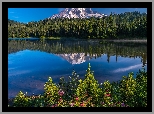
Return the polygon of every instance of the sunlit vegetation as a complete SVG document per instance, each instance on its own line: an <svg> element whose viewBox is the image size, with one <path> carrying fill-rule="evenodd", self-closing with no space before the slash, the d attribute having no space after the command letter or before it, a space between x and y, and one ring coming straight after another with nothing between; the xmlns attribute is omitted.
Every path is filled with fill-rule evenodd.
<svg viewBox="0 0 154 114"><path fill-rule="evenodd" d="M144 67L146 63L147 57L147 43L132 43L120 42L94 41L87 41L82 40L70 41L74 38L85 39L124 39L129 38L134 39L139 38L137 39L147 38L147 13L142 13L136 12L128 12L120 14L110 14L110 16L102 18L76 19L66 19L68 18L60 19L47 19L36 22L30 22L26 24L17 22L12 20L8 20L8 38L39 38L42 40L8 40L8 54L27 49L32 50L37 50L49 53L58 54L83 53L87 56L98 58L103 54L107 54L107 61L110 62L110 57L116 55L116 62L119 56L124 57L134 58L140 57ZM71 77L70 75L67 80L62 76L58 84L54 83L50 76L44 86L44 94L29 96L20 91L17 96L13 99L12 104L8 103L8 107L147 107L147 73L144 68L137 73L135 77L133 73L129 73L128 76L123 76L121 81L116 82L112 82L106 81L99 84L90 68L91 68L90 63L87 70L84 79L79 78L79 76L74 70ZM47 38L53 40L44 40ZM63 40L60 38L64 38ZM64 39L67 38L68 40ZM54 40L59 39L61 40Z"/></svg>
<svg viewBox="0 0 154 114"><path fill-rule="evenodd" d="M143 64L144 65L146 64L147 56L147 43L139 43L115 42L109 42L103 41L105 42L100 43L97 41L91 41L89 42L85 40L79 41L72 41L54 40L55 41L47 40L27 40L29 41L21 40L8 40L8 53L14 53L18 51L27 49L32 50L38 50L49 53L57 54L61 54L78 53L85 53L86 56L94 57L96 58L101 57L102 54L107 54L107 59L108 63L110 60L110 56L112 56L116 55L116 61L118 61L118 58L119 56L124 57L134 58L140 57Z"/></svg>
<svg viewBox="0 0 154 114"><path fill-rule="evenodd" d="M13 38L17 37L18 38L25 38L34 37L41 38L62 37L74 38L95 39L115 39L124 38L122 39L129 38L140 38L147 37L147 14L145 13L141 13L136 11L134 12L127 12L120 14L113 14L111 13L108 17L100 18L94 18L94 17L87 19L82 19L78 18L74 19L70 19L66 18L62 19L58 18L54 19L49 19L41 20L37 22L30 22L26 24L13 21L14 20L8 20L8 38Z"/></svg>
<svg viewBox="0 0 154 114"><path fill-rule="evenodd" d="M90 62L87 71L86 69L87 72L83 80L79 78L79 75L74 71L72 72L72 76L69 76L68 80L66 81L64 77L60 78L59 84L56 84L53 82L51 77L49 77L48 81L45 83L44 88L44 94L29 96L20 91L16 97L12 100L12 104L8 104L9 107L146 107L147 105L147 73L144 68L141 70L136 74L136 78L132 77L135 75L133 73L129 73L128 76L123 76L122 80L121 80L117 82L110 83L109 81L105 81L104 83L99 84L97 80L94 78L94 74L91 70L90 67L91 69Z"/></svg>

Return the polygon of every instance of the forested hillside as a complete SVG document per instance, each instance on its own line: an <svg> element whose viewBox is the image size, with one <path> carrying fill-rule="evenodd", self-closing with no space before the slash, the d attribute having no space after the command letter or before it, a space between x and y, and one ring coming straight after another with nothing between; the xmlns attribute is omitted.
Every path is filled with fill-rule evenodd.
<svg viewBox="0 0 154 114"><path fill-rule="evenodd" d="M30 22L26 24L13 21L8 19L8 38L12 38L19 37L17 38L34 37L42 38L57 37L68 37L73 38L71 37L80 38L90 38L94 39L99 38L103 39L106 38L111 38L115 39L120 38L140 38L147 37L147 14L138 12L134 11L136 12L127 12L120 14L112 14L112 12L109 16L102 18L94 18L94 17L86 19L74 18L70 19L66 18L62 18L50 19L41 20L37 22Z"/></svg>

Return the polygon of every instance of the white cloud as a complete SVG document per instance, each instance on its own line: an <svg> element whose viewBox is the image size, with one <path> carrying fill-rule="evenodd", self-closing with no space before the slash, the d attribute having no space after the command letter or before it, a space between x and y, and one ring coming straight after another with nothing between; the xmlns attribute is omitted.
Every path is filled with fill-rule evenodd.
<svg viewBox="0 0 154 114"><path fill-rule="evenodd" d="M24 71L21 70L19 71L13 71L8 73L8 76L13 76L26 74L32 72L29 70L22 70Z"/></svg>
<svg viewBox="0 0 154 114"><path fill-rule="evenodd" d="M124 68L120 68L113 71L115 73L120 72L124 72L132 69L139 68L143 65L141 64L137 64L139 65L135 65Z"/></svg>

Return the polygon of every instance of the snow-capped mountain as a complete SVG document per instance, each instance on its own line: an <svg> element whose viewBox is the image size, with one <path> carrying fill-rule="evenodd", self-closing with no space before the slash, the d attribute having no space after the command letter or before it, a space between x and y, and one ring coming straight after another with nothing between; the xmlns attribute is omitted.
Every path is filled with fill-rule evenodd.
<svg viewBox="0 0 154 114"><path fill-rule="evenodd" d="M99 13L96 11L92 11L92 9L90 8L66 8L58 14L52 15L54 16L49 17L49 19L58 18L88 18L94 16L92 17L96 17L103 18L101 17L107 16L107 15Z"/></svg>
<svg viewBox="0 0 154 114"><path fill-rule="evenodd" d="M85 62L93 58L89 56L91 55L87 54L87 55L84 53L73 53L71 54L56 54L56 55L61 57L69 62L69 63L74 64L80 64ZM95 56L95 55L96 54L92 55Z"/></svg>

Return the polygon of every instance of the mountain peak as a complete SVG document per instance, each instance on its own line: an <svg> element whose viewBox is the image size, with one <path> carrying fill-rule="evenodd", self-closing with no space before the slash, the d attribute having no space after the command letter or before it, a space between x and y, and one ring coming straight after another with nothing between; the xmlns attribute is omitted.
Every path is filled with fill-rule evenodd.
<svg viewBox="0 0 154 114"><path fill-rule="evenodd" d="M97 17L101 18L105 16L108 16L103 14L96 12L98 11L92 11L92 9L90 8L66 8L58 14L52 15L54 16L49 17L49 19L58 18L88 18L94 16L92 17Z"/></svg>

